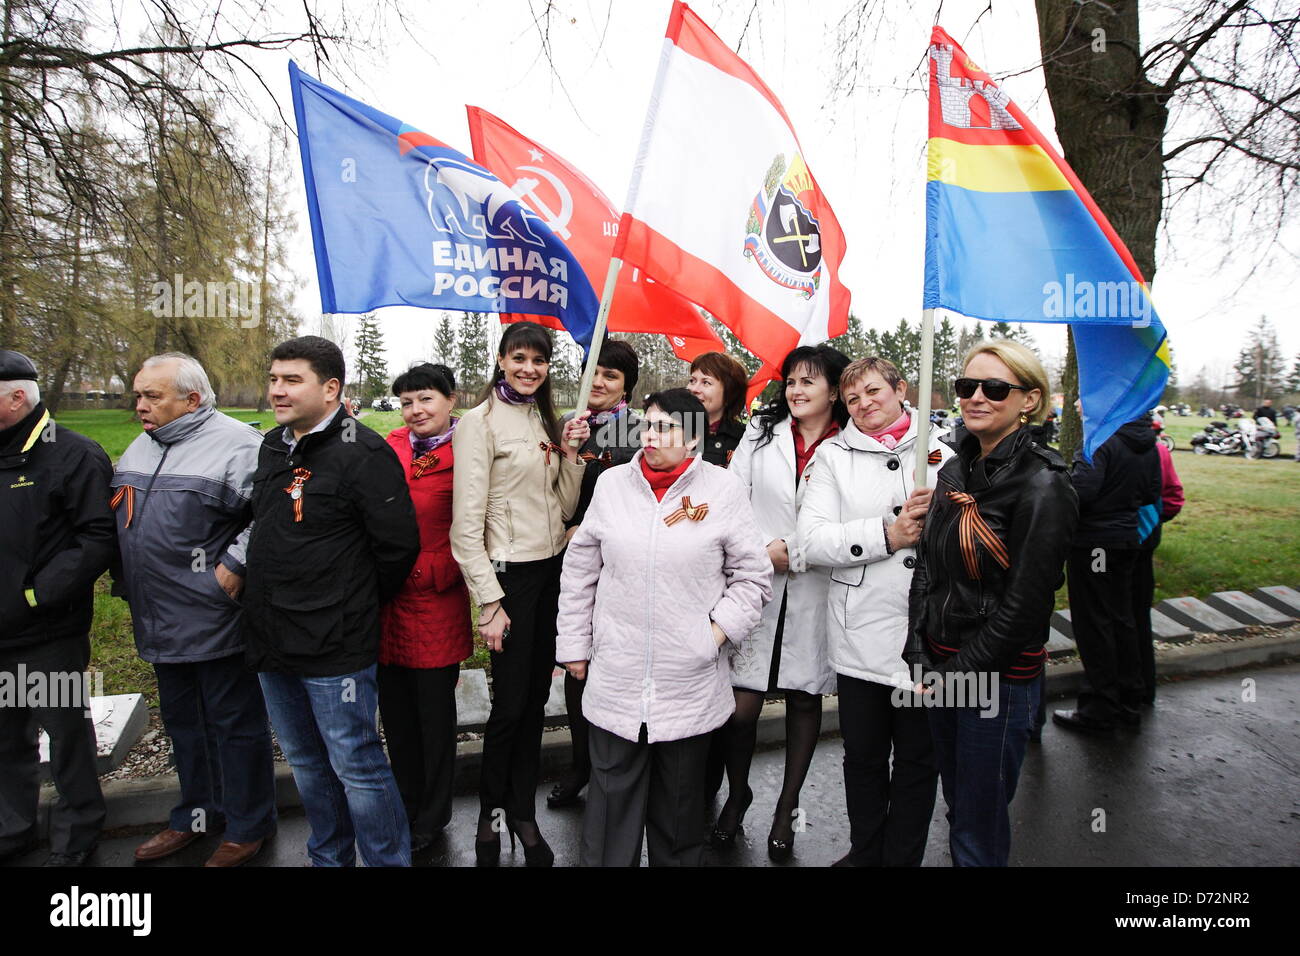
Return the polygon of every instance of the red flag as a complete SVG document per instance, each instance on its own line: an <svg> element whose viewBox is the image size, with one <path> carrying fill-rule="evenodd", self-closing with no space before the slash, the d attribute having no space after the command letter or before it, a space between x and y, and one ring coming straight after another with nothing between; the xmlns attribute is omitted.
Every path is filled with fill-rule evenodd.
<svg viewBox="0 0 1300 956"><path fill-rule="evenodd" d="M466 106L474 159L511 187L531 209L544 219L579 261L597 294L602 292L620 218L618 210L588 178L562 158L523 135L492 114L475 106ZM663 284L652 281L638 268L625 266L620 273L608 321L609 331L666 334L676 356L688 361L706 351L726 351L698 308ZM545 316L526 317L556 329L562 327Z"/></svg>
<svg viewBox="0 0 1300 956"><path fill-rule="evenodd" d="M844 235L812 171L784 108L764 82L684 4L673 5L653 97L653 112L645 132L615 255L666 281L728 326L749 350L775 369L796 345L817 343L846 332L850 295L838 276L846 247Z"/></svg>

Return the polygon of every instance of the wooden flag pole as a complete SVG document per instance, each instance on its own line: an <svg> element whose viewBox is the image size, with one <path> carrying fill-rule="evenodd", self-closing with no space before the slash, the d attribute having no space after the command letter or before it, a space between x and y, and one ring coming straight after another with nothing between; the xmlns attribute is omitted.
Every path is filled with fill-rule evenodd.
<svg viewBox="0 0 1300 956"><path fill-rule="evenodd" d="M630 223L630 212L634 209L643 165L654 132L657 106L660 101L670 56L674 45L672 40L665 38L642 133L641 141L629 184L627 195L619 225L619 237L616 241L607 274L592 338L592 342L581 380L575 413L579 413L587 408L600 348L606 330L609 312L623 261L621 257ZM577 443L571 440L570 445L576 447Z"/></svg>
<svg viewBox="0 0 1300 956"><path fill-rule="evenodd" d="M921 362L918 386L917 425L915 476L915 488L927 488L928 480L929 438L933 383L934 309L923 309L921 339Z"/></svg>
<svg viewBox="0 0 1300 956"><path fill-rule="evenodd" d="M575 415L587 409L600 347L605 335L610 310L619 274L623 263L621 258L611 257L599 308L592 335L591 344L581 377ZM570 447L578 447L581 443L574 439L569 440Z"/></svg>

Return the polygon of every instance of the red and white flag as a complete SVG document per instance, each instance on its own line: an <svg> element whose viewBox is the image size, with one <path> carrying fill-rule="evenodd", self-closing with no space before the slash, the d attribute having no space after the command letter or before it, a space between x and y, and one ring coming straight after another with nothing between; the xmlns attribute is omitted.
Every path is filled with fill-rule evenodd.
<svg viewBox="0 0 1300 956"><path fill-rule="evenodd" d="M734 54L684 2L673 5L644 135L614 254L699 305L727 325L749 350L775 369L796 345L817 343L846 332L850 295L838 276L846 246L842 230L814 177L787 114L774 94L744 61Z"/></svg>
<svg viewBox="0 0 1300 956"><path fill-rule="evenodd" d="M568 162L480 107L466 106L474 159L508 185L564 242L582 266L594 290L601 292L619 226L620 213L590 180ZM698 308L663 283L652 280L638 268L624 268L620 273L609 317L609 331L664 334L677 357L688 361L705 352L726 350ZM563 327L556 321L541 315L524 317L558 329ZM502 315L503 322L516 318Z"/></svg>

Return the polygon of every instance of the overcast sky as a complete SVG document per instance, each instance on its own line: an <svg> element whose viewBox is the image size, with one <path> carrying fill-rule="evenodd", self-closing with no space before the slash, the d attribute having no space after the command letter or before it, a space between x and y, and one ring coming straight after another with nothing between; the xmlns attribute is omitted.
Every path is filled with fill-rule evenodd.
<svg viewBox="0 0 1300 956"><path fill-rule="evenodd" d="M621 207L671 6L670 0L559 0L550 29L555 71L545 62L527 0L496 0L472 4L439 1L410 6L409 14L420 43L394 27L385 39L384 51L356 62L358 76L320 75L324 81L470 154L464 105L482 106L584 170ZM842 277L852 293L852 310L868 325L883 329L918 317L922 287L926 112L923 60L937 3L890 0L884 29L853 49L863 69L854 89L833 96L839 15L847 0L784 3L762 0L746 30L751 0L700 0L693 7L733 49L745 31L740 52L781 99L797 130L807 159L843 225L849 246ZM1220 221L1195 215L1190 206L1162 228L1153 293L1186 384L1203 365L1227 373L1245 331L1263 314L1273 319L1288 357L1300 350L1297 323L1299 229L1291 228L1281 245L1256 247L1222 266L1226 245ZM972 29L988 0L945 0L940 22L983 68L1003 80L1002 87L1054 142L1054 123L1043 85L1032 2L996 2ZM429 355L436 313L394 308L381 314L390 370ZM308 331L315 331L319 301L296 148L290 199L301 225L292 260L304 284L296 300ZM257 59L286 116L292 117L284 55L264 55ZM1040 324L1035 330L1045 358L1064 352L1064 327ZM1143 26L1148 43L1168 13L1148 2L1151 13ZM318 65L300 53L299 66L316 75ZM682 170L682 176L708 176L708 169ZM993 249L991 261L1015 251Z"/></svg>

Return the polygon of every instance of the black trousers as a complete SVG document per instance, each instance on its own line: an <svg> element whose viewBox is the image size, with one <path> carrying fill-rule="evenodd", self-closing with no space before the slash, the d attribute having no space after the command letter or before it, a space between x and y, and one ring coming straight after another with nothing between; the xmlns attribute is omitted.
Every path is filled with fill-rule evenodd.
<svg viewBox="0 0 1300 956"><path fill-rule="evenodd" d="M266 837L274 831L276 820L273 759L269 725L262 689L257 674L246 667L243 652L204 663L154 664L159 690L160 716L171 739L181 791L179 803L170 811L169 828L182 831L214 831L225 823L225 840L246 844Z"/></svg>
<svg viewBox="0 0 1300 956"><path fill-rule="evenodd" d="M938 771L927 713L923 707L897 707L892 702L894 687L842 675L838 675L840 729L844 746L843 766L847 809L850 822L850 862L858 866L921 866L936 798Z"/></svg>
<svg viewBox="0 0 1300 956"><path fill-rule="evenodd" d="M565 700L571 738L572 758L573 763L570 780L576 782L589 780L591 767L588 735L590 726L582 711L582 697L586 684L586 680L578 680L566 672L564 682Z"/></svg>
<svg viewBox="0 0 1300 956"><path fill-rule="evenodd" d="M542 561L513 563L496 575L505 593L502 603L511 622L501 652L491 653L492 705L484 736L480 783L480 810L485 817L500 807L514 820L532 822L535 818L535 796L540 770L540 745L552 671L555 665L556 624L563 554Z"/></svg>
<svg viewBox="0 0 1300 956"><path fill-rule="evenodd" d="M625 739L592 724L589 729L592 769L583 822L581 866L639 866L644 833L650 866L700 866L705 837L703 780L710 735L706 733L679 740L648 743L645 724L636 743Z"/></svg>
<svg viewBox="0 0 1300 956"><path fill-rule="evenodd" d="M1142 698L1143 690L1139 659L1138 634L1133 613L1135 567L1139 553L1137 549L1109 547L1104 549L1078 548L1071 551L1067 564L1070 608L1075 640L1085 672L1086 688L1079 693L1078 710L1082 715L1105 724L1114 724L1123 712L1136 714Z"/></svg>
<svg viewBox="0 0 1300 956"><path fill-rule="evenodd" d="M31 691L30 675L45 674L46 691L54 690L57 682L67 687L66 679L57 676L86 672L90 655L89 636L79 636L31 646L0 651L0 678L20 695L14 706L0 706L0 855L17 849L35 836L40 786L39 773L38 728L43 728L50 737L50 769L58 796L51 809L49 837L51 852L69 854L85 852L95 846L106 817L106 805L98 782L95 735L89 712L91 689L78 682L80 692L72 699L37 698Z"/></svg>
<svg viewBox="0 0 1300 956"><path fill-rule="evenodd" d="M1133 574L1133 612L1137 636L1139 667L1143 688L1142 700L1147 703L1154 702L1156 691L1155 655L1151 622L1151 613L1155 589L1153 557L1155 548L1140 548L1137 553Z"/></svg>
<svg viewBox="0 0 1300 956"><path fill-rule="evenodd" d="M377 668L378 701L390 762L413 835L433 836L450 822L452 811L457 725L455 690L459 674L459 663L437 668L412 668L380 664Z"/></svg>

